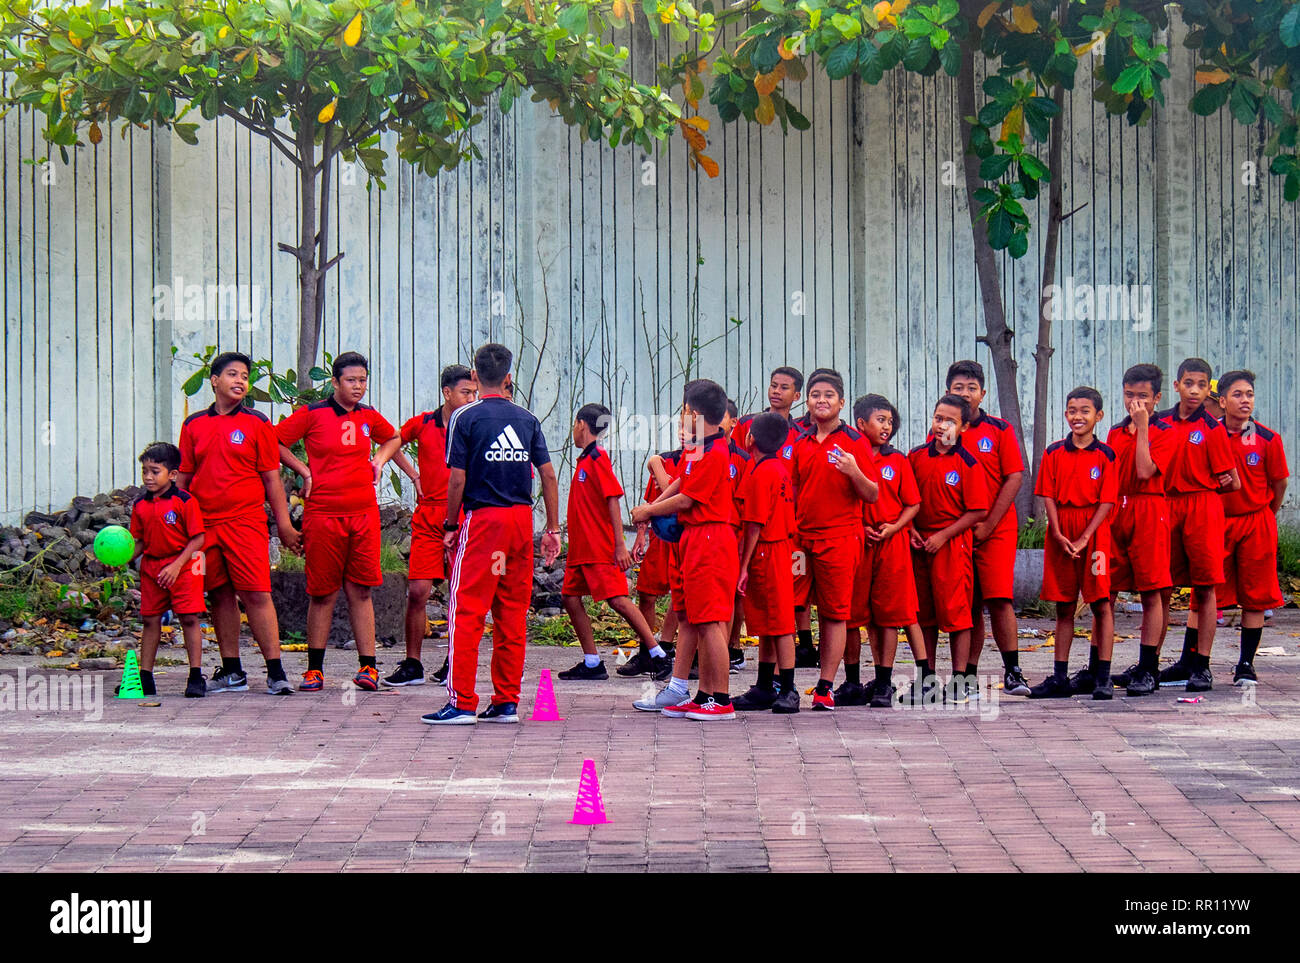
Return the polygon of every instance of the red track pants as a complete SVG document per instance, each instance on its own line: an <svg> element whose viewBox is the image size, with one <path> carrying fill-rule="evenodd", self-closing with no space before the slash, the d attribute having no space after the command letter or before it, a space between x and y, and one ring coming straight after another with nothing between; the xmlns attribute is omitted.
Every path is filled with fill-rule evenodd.
<svg viewBox="0 0 1300 963"><path fill-rule="evenodd" d="M479 647L488 610L493 617L493 647L491 667L495 704L518 703L526 645L526 616L531 597L534 561L532 508L528 504L506 507L483 507L467 512L459 536L451 572L448 622L450 670L446 682L452 706L474 712L479 702L475 689Z"/></svg>

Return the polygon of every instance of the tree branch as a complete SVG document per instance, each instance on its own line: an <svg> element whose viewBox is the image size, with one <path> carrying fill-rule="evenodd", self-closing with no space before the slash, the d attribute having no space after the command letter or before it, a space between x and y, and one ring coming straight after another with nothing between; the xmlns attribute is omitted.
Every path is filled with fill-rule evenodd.
<svg viewBox="0 0 1300 963"><path fill-rule="evenodd" d="M230 107L223 105L221 111L221 116L227 116L251 131L265 136L291 161L298 167L300 160L296 155L286 147L273 127L269 125L258 125Z"/></svg>

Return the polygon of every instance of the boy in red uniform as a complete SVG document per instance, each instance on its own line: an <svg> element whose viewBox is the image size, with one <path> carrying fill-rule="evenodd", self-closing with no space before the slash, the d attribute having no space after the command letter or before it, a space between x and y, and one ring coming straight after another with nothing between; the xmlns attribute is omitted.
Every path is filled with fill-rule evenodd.
<svg viewBox="0 0 1300 963"><path fill-rule="evenodd" d="M1043 499L1049 527L1044 556L1044 576L1040 598L1056 604L1055 659L1053 675L1030 690L1029 698L1068 697L1077 693L1068 674L1068 657L1074 629L1076 603L1080 596L1090 605L1094 618L1089 674L1094 682L1092 694L1095 701L1113 698L1110 673L1113 644L1113 609L1110 598L1109 569L1112 554L1109 517L1118 496L1117 474L1114 451L1096 440L1095 428L1102 418L1102 397L1093 387L1078 387L1067 395L1065 418L1072 435L1047 447L1042 460L1035 494Z"/></svg>
<svg viewBox="0 0 1300 963"><path fill-rule="evenodd" d="M917 677L907 701L918 702L931 674L921 627L917 621L917 597L912 567L908 532L921 504L912 468L905 454L888 445L900 421L896 408L880 394L869 394L858 399L854 406L855 425L871 445L880 488L878 501L865 507L863 557L855 577L853 611L849 624L845 659L846 681L835 694L836 704L889 708L894 702L892 670L896 653L898 628L905 631L917 665ZM865 626L875 667L875 678L865 685L860 685L861 631Z"/></svg>
<svg viewBox="0 0 1300 963"><path fill-rule="evenodd" d="M411 520L411 541L408 565L408 588L405 621L406 656L391 675L382 680L383 686L394 687L424 684L422 645L427 628L427 606L434 582L447 578L446 552L443 542L449 472L446 464L447 426L453 411L475 400L477 391L470 368L454 363L441 370L440 381L443 403L439 408L415 415L401 426L401 445L415 443L417 447L417 505ZM443 666L432 675L436 682L444 683L449 666L446 659ZM394 462L404 467L405 457L399 452L394 455Z"/></svg>
<svg viewBox="0 0 1300 963"><path fill-rule="evenodd" d="M805 609L815 601L820 627L820 677L813 695L813 711L829 711L836 707L832 687L844 653L847 620L851 617L855 573L863 556L863 504L877 501L879 480L868 441L840 419L845 400L842 380L835 374L819 373L808 379L808 403L814 425L795 442L791 474L795 489L797 538L803 564L796 569L794 592L796 607Z"/></svg>
<svg viewBox="0 0 1300 963"><path fill-rule="evenodd" d="M1180 364L1175 385L1180 403L1157 416L1173 430L1172 453L1165 481L1170 521L1170 564L1172 585L1192 587L1192 608L1197 614L1196 624L1188 623L1181 658L1158 675L1161 686L1185 683L1188 693L1212 690L1209 658L1213 643L1217 616L1216 586L1224 581L1224 543L1225 517L1221 492L1237 491L1241 486L1226 429L1205 410L1202 404L1209 393L1212 370L1205 360L1191 357Z"/></svg>
<svg viewBox="0 0 1300 963"><path fill-rule="evenodd" d="M601 404L586 404L577 412L572 434L574 444L582 450L569 492L567 519L569 539L561 598L584 653L583 661L557 675L562 680L606 680L608 674L595 646L590 620L583 604L584 596L605 602L628 623L638 637L639 645L650 654L652 673L665 675L671 672L671 661L654 637L644 617L628 596L627 574L633 560L624 543L621 504L623 489L614 473L609 455L597 442L610 422L610 410Z"/></svg>
<svg viewBox="0 0 1300 963"><path fill-rule="evenodd" d="M937 668L938 631L948 631L952 650L953 675L948 689L955 703L967 702L967 676L960 670L967 662L973 619L972 601L974 586L971 528L986 516L991 502L984 469L964 446L962 434L971 420L969 403L961 396L947 393L937 403L933 412L930 442L913 449L908 456L922 501L910 534L919 615L928 654Z"/></svg>
<svg viewBox="0 0 1300 963"><path fill-rule="evenodd" d="M380 527L375 485L385 464L400 449L401 441L391 424L362 401L369 380L367 359L354 351L337 355L332 364L333 394L328 399L300 407L276 426L282 462L303 477L305 506L302 522L307 592L310 597L307 616L308 667L299 690L320 691L324 688L323 661L339 588L346 594L360 667L352 682L359 688L372 692L380 687L375 654L375 631L371 587L384 581L380 567ZM300 440L306 441L307 465L295 457L289 447ZM371 444L380 445L372 459Z"/></svg>
<svg viewBox="0 0 1300 963"><path fill-rule="evenodd" d="M196 498L205 521L204 581L222 664L207 687L212 694L247 690L248 684L239 654L240 602L246 612L249 626L266 662L268 694L289 695L294 691L282 668L277 614L270 596L269 538L264 505L269 502L282 544L290 551L298 551L301 539L291 520L279 471L279 450L275 432L267 416L245 405L253 362L247 355L227 351L214 357L210 367L214 404L186 419L179 434L180 468L176 485Z"/></svg>
<svg viewBox="0 0 1300 963"><path fill-rule="evenodd" d="M799 695L794 683L794 606L793 602L792 539L794 532L793 485L780 453L788 432L788 422L779 412L765 412L753 418L749 424L750 439L758 458L747 474L741 489L742 517L745 524L738 589L742 597L747 628L759 637L758 682L732 703L738 711L770 709L776 713L796 713L799 709ZM779 685L774 685L779 666Z"/></svg>
<svg viewBox="0 0 1300 963"><path fill-rule="evenodd" d="M1249 370L1235 370L1218 378L1218 389L1224 412L1222 423L1227 431L1241 484L1240 490L1222 495L1225 513L1225 579L1216 590L1216 601L1221 608L1241 607L1242 615L1240 654L1234 673L1234 685L1254 685L1258 680L1252 663L1261 638L1266 610L1284 605L1279 585L1277 562L1278 535L1276 515L1285 495L1289 473L1281 436L1253 419L1255 404L1255 374Z"/></svg>
<svg viewBox="0 0 1300 963"><path fill-rule="evenodd" d="M971 529L975 583L969 662L965 668L971 694L978 693L977 669L984 642L983 608L988 610L993 637L1004 662L1004 690L1007 694L1026 695L1029 688L1018 665L1018 629L1012 600L1019 518L1013 504L1022 484L1025 468L1021 446L1010 423L982 412L981 404L986 395L984 370L978 362L966 360L951 364L947 374L947 391L968 401L972 421L962 437L962 446L979 461L986 474L986 486L992 502L988 515Z"/></svg>
<svg viewBox="0 0 1300 963"><path fill-rule="evenodd" d="M654 517L676 514L682 527L679 556L681 561L679 622L682 628L672 680L653 702L666 716L706 721L735 718L729 694L727 636L739 573L739 551L731 520L734 504L729 450L720 426L726 416L726 392L712 380L700 379L685 385L683 411L691 441L684 455L685 465L682 473L653 504L640 504L633 512L633 522L640 525ZM693 700L686 692L686 675L698 648L700 689ZM635 707L648 709L654 706L638 702Z"/></svg>
<svg viewBox="0 0 1300 963"><path fill-rule="evenodd" d="M786 441L778 450L778 456L784 459L788 464L793 455L792 447L805 426L798 426L791 415L791 409L800 398L804 383L803 375L795 368L788 366L779 366L771 372L767 396L769 407L763 411L780 414L786 420L788 428ZM757 450L751 436L751 425L757 414L749 414L739 418L730 432L731 440L753 457L757 457Z"/></svg>
<svg viewBox="0 0 1300 963"><path fill-rule="evenodd" d="M1155 416L1161 394L1163 374L1156 365L1140 364L1128 368L1122 378L1124 407L1128 415L1108 433L1106 444L1115 452L1119 501L1111 522L1112 551L1111 592L1126 591L1139 592L1143 611L1138 662L1113 678L1114 685L1125 687L1129 696L1149 695L1157 687L1158 653L1165 629L1164 612L1171 589L1168 510L1165 495L1165 476L1176 438L1170 426ZM1081 671L1072 681L1078 694L1086 694L1094 684L1090 676Z"/></svg>
<svg viewBox="0 0 1300 963"><path fill-rule="evenodd" d="M197 499L175 485L182 455L174 445L156 442L148 446L139 457L145 494L133 504L129 528L136 542L132 560L140 559L141 616L143 624L139 665L143 695L157 695L152 670L161 636L161 616L170 609L180 620L190 669L184 696L203 697L207 689L202 673L202 638L198 615L203 612L203 565L204 523Z"/></svg>
<svg viewBox="0 0 1300 963"><path fill-rule="evenodd" d="M638 606L647 624L653 627L658 619L656 606L659 598L670 594L674 571L678 565L674 545L655 536L648 523L639 525L631 554L639 566L637 580ZM650 503L656 500L684 468L681 448L650 456L646 464L650 476L643 494L643 502ZM676 635L678 622L675 608L670 604L658 628L657 644L671 657L673 653L670 644ZM619 675L633 677L651 671L651 657L648 648L639 647L637 653L616 670ZM665 681L668 675L659 670L655 674L656 681Z"/></svg>

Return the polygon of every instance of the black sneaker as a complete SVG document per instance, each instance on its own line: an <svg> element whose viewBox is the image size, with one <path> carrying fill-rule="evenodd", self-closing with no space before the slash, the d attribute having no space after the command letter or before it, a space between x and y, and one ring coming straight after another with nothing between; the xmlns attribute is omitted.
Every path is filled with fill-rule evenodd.
<svg viewBox="0 0 1300 963"><path fill-rule="evenodd" d="M1031 688L1028 695L1030 699L1043 698L1068 698L1074 694L1069 680L1059 679L1054 675L1048 677L1040 684Z"/></svg>
<svg viewBox="0 0 1300 963"><path fill-rule="evenodd" d="M817 648L811 645L798 644L795 650L795 668L815 668L820 667L820 657Z"/></svg>
<svg viewBox="0 0 1300 963"><path fill-rule="evenodd" d="M1257 675L1251 663L1240 663L1234 668L1233 683L1234 686L1248 686L1257 684Z"/></svg>
<svg viewBox="0 0 1300 963"><path fill-rule="evenodd" d="M889 708L893 706L894 702L895 691L892 682L882 686L878 684L870 699L869 704L870 708Z"/></svg>
<svg viewBox="0 0 1300 963"><path fill-rule="evenodd" d="M517 724L519 720L516 703L497 704L493 703L483 712L478 714L477 719L482 722L487 723Z"/></svg>
<svg viewBox="0 0 1300 963"><path fill-rule="evenodd" d="M1158 681L1160 686L1185 684L1194 673L1189 664L1180 659L1159 672Z"/></svg>
<svg viewBox="0 0 1300 963"><path fill-rule="evenodd" d="M185 698L201 698L206 696L207 692L207 687L205 679L201 675L190 679L187 684L184 694Z"/></svg>
<svg viewBox="0 0 1300 963"><path fill-rule="evenodd" d="M396 670L389 676L381 680L383 685L389 687L395 687L415 685L423 685L425 681L422 663L417 659L405 658L399 664Z"/></svg>
<svg viewBox="0 0 1300 963"><path fill-rule="evenodd" d="M579 661L576 665L567 670L559 671L558 679L571 681L575 680L600 681L609 679L603 660L594 667L588 667L584 661Z"/></svg>
<svg viewBox="0 0 1300 963"><path fill-rule="evenodd" d="M1114 687L1127 688L1130 684L1131 680L1137 676L1140 672L1139 665L1135 663L1122 672L1112 676L1112 683Z"/></svg>
<svg viewBox="0 0 1300 963"><path fill-rule="evenodd" d="M1131 697L1150 695L1157 689L1157 682L1154 674L1135 666L1126 686L1126 694Z"/></svg>
<svg viewBox="0 0 1300 963"><path fill-rule="evenodd" d="M729 649L729 672L734 674L742 671L746 663L744 652L740 649Z"/></svg>
<svg viewBox="0 0 1300 963"><path fill-rule="evenodd" d="M668 680L672 674L674 663L673 657L669 655L658 657L651 657L648 670L654 680L658 682L663 682Z"/></svg>
<svg viewBox="0 0 1300 963"><path fill-rule="evenodd" d="M624 665L616 667L616 673L621 676L628 677L634 677L650 670L651 658L647 652L639 649Z"/></svg>
<svg viewBox="0 0 1300 963"><path fill-rule="evenodd" d="M777 714L792 714L800 712L800 698L797 689L788 689L780 692L776 697L772 705L772 713Z"/></svg>
<svg viewBox="0 0 1300 963"><path fill-rule="evenodd" d="M1097 683L1091 671L1085 668L1076 673L1070 680L1070 684L1073 694L1078 695L1085 695L1093 693L1097 688Z"/></svg>
<svg viewBox="0 0 1300 963"><path fill-rule="evenodd" d="M873 695L868 693L862 684L845 681L834 692L835 703L837 707L842 706L858 707L868 705Z"/></svg>
<svg viewBox="0 0 1300 963"><path fill-rule="evenodd" d="M943 693L936 676L930 675L924 679L916 678L901 699L902 705L918 707L941 704L943 700Z"/></svg>
<svg viewBox="0 0 1300 963"><path fill-rule="evenodd" d="M754 685L743 694L733 699L732 704L737 711L762 711L771 709L777 700L779 694L773 689Z"/></svg>
<svg viewBox="0 0 1300 963"><path fill-rule="evenodd" d="M1113 695L1114 689L1109 678L1095 680L1096 684L1092 692L1092 699L1100 701L1113 699Z"/></svg>
<svg viewBox="0 0 1300 963"><path fill-rule="evenodd" d="M1186 684L1186 692L1207 692L1213 690L1213 681L1212 674L1209 667L1193 669Z"/></svg>
<svg viewBox="0 0 1300 963"><path fill-rule="evenodd" d="M225 692L242 692L248 690L247 674L241 670L232 670L218 669L214 674L208 687L213 695Z"/></svg>
<svg viewBox="0 0 1300 963"><path fill-rule="evenodd" d="M431 679L438 684L445 684L449 671L449 660L445 659L441 667L430 675Z"/></svg>
<svg viewBox="0 0 1300 963"><path fill-rule="evenodd" d="M1030 688L1019 665L1015 665L1004 671L1004 693L1011 695L1026 696L1030 693Z"/></svg>

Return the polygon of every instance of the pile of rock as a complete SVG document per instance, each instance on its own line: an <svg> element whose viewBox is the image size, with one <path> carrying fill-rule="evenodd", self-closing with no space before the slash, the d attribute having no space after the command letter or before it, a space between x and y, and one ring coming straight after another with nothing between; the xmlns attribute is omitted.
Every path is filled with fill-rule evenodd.
<svg viewBox="0 0 1300 963"><path fill-rule="evenodd" d="M53 514L33 511L25 516L22 527L0 527L0 571L12 569L31 561L51 578L65 583L78 578L100 578L108 572L94 557L92 546L97 531L108 525L129 526L131 505L143 492L143 488L127 487L91 497L77 496L67 509Z"/></svg>

